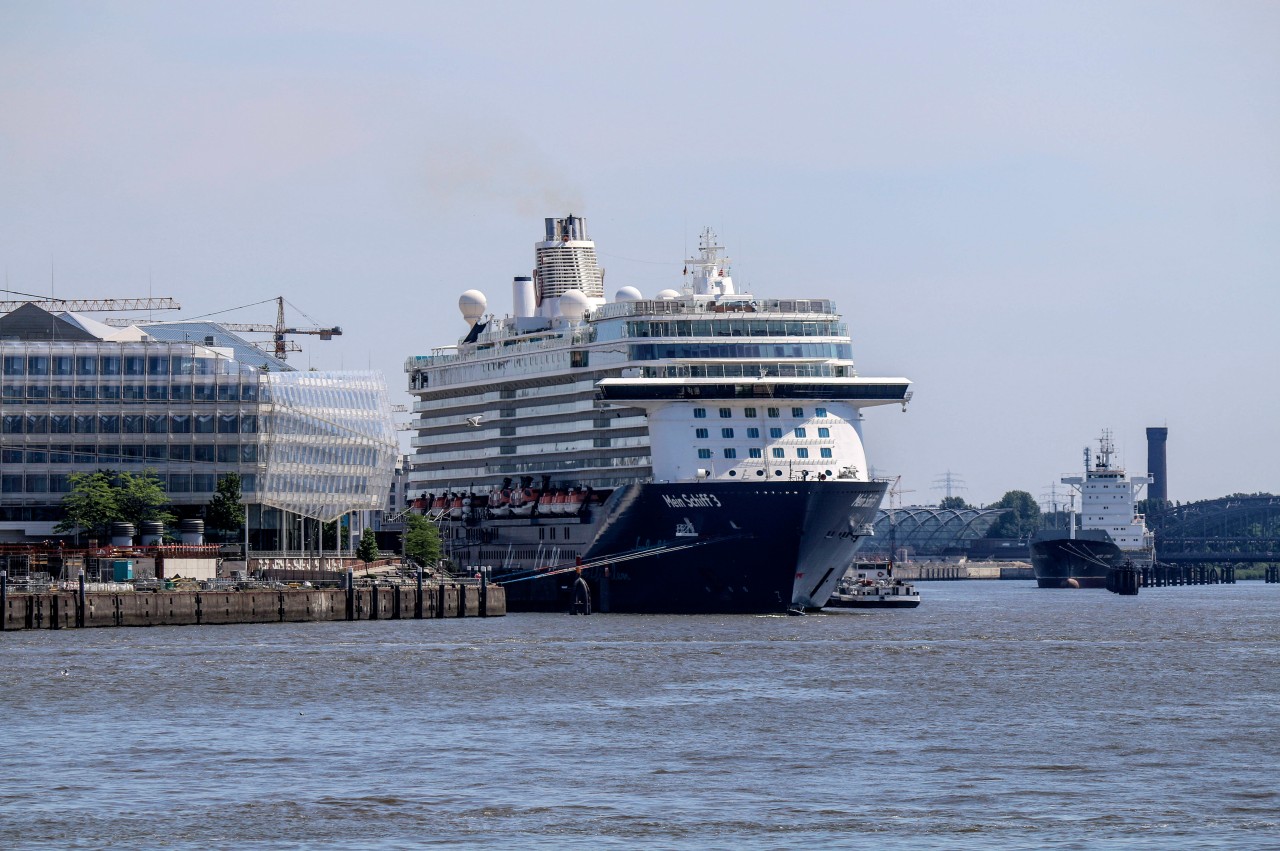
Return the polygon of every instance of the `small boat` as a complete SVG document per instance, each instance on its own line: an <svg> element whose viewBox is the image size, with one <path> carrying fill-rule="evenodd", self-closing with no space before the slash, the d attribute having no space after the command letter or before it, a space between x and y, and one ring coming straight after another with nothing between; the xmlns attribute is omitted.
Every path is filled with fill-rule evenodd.
<svg viewBox="0 0 1280 851"><path fill-rule="evenodd" d="M914 608L920 605L920 593L911 583L898 579L893 579L882 571L874 577L862 571L853 576L846 575L839 583L826 604L827 608Z"/></svg>

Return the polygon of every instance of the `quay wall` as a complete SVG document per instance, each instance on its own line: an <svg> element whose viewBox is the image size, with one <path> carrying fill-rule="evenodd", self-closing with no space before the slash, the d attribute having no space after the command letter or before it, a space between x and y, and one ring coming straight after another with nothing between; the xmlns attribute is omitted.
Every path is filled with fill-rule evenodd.
<svg viewBox="0 0 1280 851"><path fill-rule="evenodd" d="M0 611L0 631L35 629L66 629L123 626L198 625L355 620L394 620L501 616L506 614L505 588L493 584L482 590L478 585L423 585L420 608L415 585L357 587L349 591L342 589L299 589L220 591L86 592L82 606L77 591L5 595Z"/></svg>

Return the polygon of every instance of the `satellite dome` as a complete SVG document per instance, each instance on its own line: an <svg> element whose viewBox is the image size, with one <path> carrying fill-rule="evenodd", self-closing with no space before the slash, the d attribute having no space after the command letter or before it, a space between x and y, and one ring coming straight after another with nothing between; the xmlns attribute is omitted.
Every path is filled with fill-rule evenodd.
<svg viewBox="0 0 1280 851"><path fill-rule="evenodd" d="M483 293L475 289L464 292L459 299L459 309L466 321L470 324L475 324L483 315L487 307L487 300Z"/></svg>
<svg viewBox="0 0 1280 851"><path fill-rule="evenodd" d="M676 291L671 289L665 289L660 291L656 295L656 299L661 300L670 300L679 298L680 294Z"/></svg>
<svg viewBox="0 0 1280 851"><path fill-rule="evenodd" d="M586 295L580 289L571 289L560 295L560 313L568 319L575 322L580 321L590 307L590 303Z"/></svg>
<svg viewBox="0 0 1280 851"><path fill-rule="evenodd" d="M642 293L636 288L632 286L624 286L617 291L615 295L615 302L630 302L642 300Z"/></svg>

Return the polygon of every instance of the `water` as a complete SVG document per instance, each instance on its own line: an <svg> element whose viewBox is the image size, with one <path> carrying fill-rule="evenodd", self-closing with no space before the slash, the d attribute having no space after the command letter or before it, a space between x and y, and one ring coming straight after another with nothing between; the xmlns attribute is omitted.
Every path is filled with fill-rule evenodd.
<svg viewBox="0 0 1280 851"><path fill-rule="evenodd" d="M924 604L912 612L840 612L806 617L668 617L515 615L500 619L95 630L0 634L4 679L0 741L0 847L413 847L433 843L470 846L760 848L853 846L901 848L1280 847L1280 628L1280 586L1239 585L1144 590L1136 599L1095 591L1041 591L1028 582L923 583Z"/></svg>

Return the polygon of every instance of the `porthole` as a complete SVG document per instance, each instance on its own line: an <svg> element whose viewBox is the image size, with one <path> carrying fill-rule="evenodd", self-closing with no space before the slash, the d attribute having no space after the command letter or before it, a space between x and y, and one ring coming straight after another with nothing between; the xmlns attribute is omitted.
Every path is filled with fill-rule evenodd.
<svg viewBox="0 0 1280 851"><path fill-rule="evenodd" d="M731 477L736 477L737 474L735 470L732 470L727 474Z"/></svg>
<svg viewBox="0 0 1280 851"><path fill-rule="evenodd" d="M763 477L764 475L764 471L759 469L755 472L758 477Z"/></svg>
<svg viewBox="0 0 1280 851"><path fill-rule="evenodd" d="M780 470L775 470L774 472L775 476L779 477L783 475L782 471Z"/></svg>

